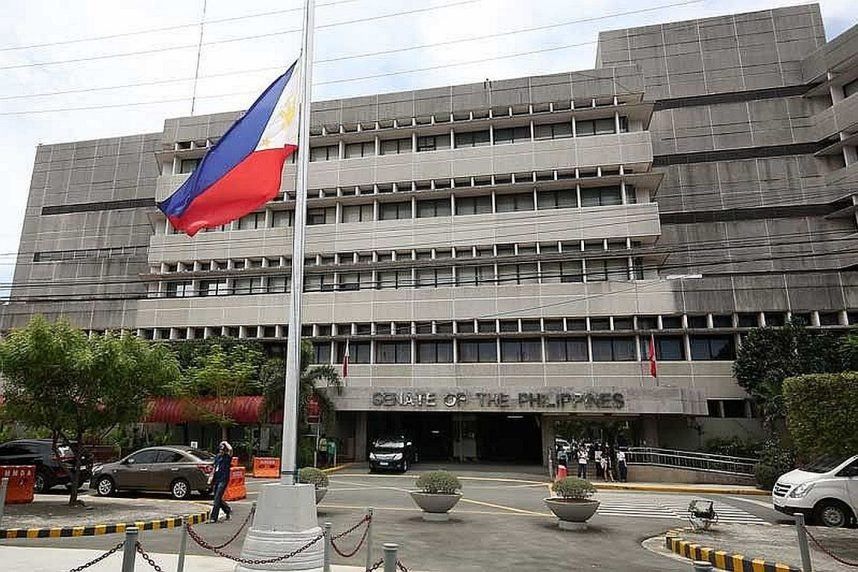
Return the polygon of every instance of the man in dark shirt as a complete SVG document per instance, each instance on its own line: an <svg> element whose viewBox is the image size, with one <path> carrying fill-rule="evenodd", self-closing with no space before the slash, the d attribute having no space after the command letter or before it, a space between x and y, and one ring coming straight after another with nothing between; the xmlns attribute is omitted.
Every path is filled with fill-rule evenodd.
<svg viewBox="0 0 858 572"><path fill-rule="evenodd" d="M232 510L230 506L222 499L229 482L231 462L232 458L232 447L228 442L222 441L218 448L218 453L215 458L214 463L213 485L214 493L214 501L211 516L211 523L217 523L221 508L224 511L226 520L230 520Z"/></svg>

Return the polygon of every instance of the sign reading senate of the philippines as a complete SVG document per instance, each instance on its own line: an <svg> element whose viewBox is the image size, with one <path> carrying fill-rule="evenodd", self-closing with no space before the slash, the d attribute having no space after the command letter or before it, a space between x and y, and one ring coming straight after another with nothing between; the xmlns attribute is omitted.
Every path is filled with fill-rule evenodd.
<svg viewBox="0 0 858 572"><path fill-rule="evenodd" d="M472 408L487 409L496 408L577 410L582 409L607 410L623 410L626 404L624 394L619 392L520 392L516 393L494 392L476 392L460 391L439 393L435 392L391 391L379 391L372 394L372 405L376 407L453 408Z"/></svg>

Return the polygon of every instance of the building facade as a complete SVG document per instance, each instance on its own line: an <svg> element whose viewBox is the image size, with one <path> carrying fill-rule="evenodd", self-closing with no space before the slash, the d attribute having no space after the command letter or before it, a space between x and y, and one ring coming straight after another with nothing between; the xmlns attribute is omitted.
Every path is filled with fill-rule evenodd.
<svg viewBox="0 0 858 572"><path fill-rule="evenodd" d="M312 115L303 335L312 342L317 362L339 364L349 344L350 374L337 401L337 429L347 456L364 457L371 437L401 430L414 436L424 458L540 462L560 421L579 421L593 430L621 427L628 442L694 448L715 437L753 433L759 426L750 403L730 374L740 335L749 328L800 319L815 328L845 329L858 323L858 280L855 273L858 190L858 27L827 43L818 5L809 5L600 33L595 69L314 103ZM296 165L285 166L281 196L256 213L191 238L174 233L153 203L176 189L239 113L168 119L161 133L38 147L11 298L3 310L2 330L23 325L33 314L64 315L88 330L127 329L154 340L181 340L221 335L256 339L281 352L286 334ZM656 348L658 376L650 376L650 340Z"/></svg>

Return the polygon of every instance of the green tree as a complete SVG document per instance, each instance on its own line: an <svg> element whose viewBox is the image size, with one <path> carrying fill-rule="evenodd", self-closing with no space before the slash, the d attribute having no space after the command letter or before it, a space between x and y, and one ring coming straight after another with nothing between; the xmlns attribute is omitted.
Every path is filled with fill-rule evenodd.
<svg viewBox="0 0 858 572"><path fill-rule="evenodd" d="M301 347L301 363L299 389L299 430L308 428L307 409L311 397L315 392L320 405L320 411L323 419L328 425L333 419L334 405L328 394L315 390L320 387L330 387L338 391L342 388L342 381L336 368L330 365L312 365L314 357L312 347L306 340ZM264 387L265 410L269 413L283 409L285 385L285 361L281 358L271 358L264 365L260 373L260 381Z"/></svg>
<svg viewBox="0 0 858 572"><path fill-rule="evenodd" d="M858 371L858 334L852 333L841 338L838 347L839 354L842 364L843 371Z"/></svg>
<svg viewBox="0 0 858 572"><path fill-rule="evenodd" d="M229 427L235 424L229 413L229 406L232 400L239 395L258 394L262 390L258 381L259 366L262 361L261 349L252 345L232 344L229 351L225 351L220 342L194 346L193 363L185 372L182 390L183 396L188 398L188 404L195 412L201 421L216 424L221 427L222 439L226 439ZM195 397L213 398L199 403L194 400Z"/></svg>
<svg viewBox="0 0 858 572"><path fill-rule="evenodd" d="M34 317L25 329L14 330L0 344L0 370L5 380L3 391L5 399L4 415L33 428L45 428L53 434L55 451L59 438L69 444L75 453L69 504L76 505L85 435L106 433L118 425L137 422L143 416L148 398L171 392L179 378L179 367L171 351L163 345L149 343L129 334L121 335L110 333L90 337L64 320L50 323L41 317Z"/></svg>
<svg viewBox="0 0 858 572"><path fill-rule="evenodd" d="M800 324L790 323L781 328L764 327L752 330L744 337L733 367L733 373L738 382L758 404L763 414L766 425L771 429L775 423L783 419L785 414L782 387L785 379L797 375L840 371L842 366L836 337L829 333L812 332Z"/></svg>
<svg viewBox="0 0 858 572"><path fill-rule="evenodd" d="M784 397L787 413L787 426L791 437L800 455L807 458L825 454L842 455L853 454L858 448L858 371L835 374L815 374L792 377L784 381Z"/></svg>

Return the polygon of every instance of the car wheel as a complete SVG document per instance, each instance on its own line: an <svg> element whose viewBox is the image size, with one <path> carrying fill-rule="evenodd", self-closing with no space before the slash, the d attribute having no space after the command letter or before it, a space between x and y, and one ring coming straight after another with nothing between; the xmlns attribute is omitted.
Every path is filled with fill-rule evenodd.
<svg viewBox="0 0 858 572"><path fill-rule="evenodd" d="M402 471L402 473L406 473L408 469L408 464L407 460L403 460Z"/></svg>
<svg viewBox="0 0 858 572"><path fill-rule="evenodd" d="M845 508L841 503L834 501L824 501L818 505L815 512L816 520L827 527L834 528L840 528L844 527L848 524L850 516Z"/></svg>
<svg viewBox="0 0 858 572"><path fill-rule="evenodd" d="M175 479L171 484L170 488L170 492L173 498L177 500L183 500L189 497L191 493L191 489L189 484L187 480L183 479Z"/></svg>
<svg viewBox="0 0 858 572"><path fill-rule="evenodd" d="M103 497L107 496L111 496L116 493L116 488L113 479L107 476L103 476L98 479L95 487L97 495Z"/></svg>
<svg viewBox="0 0 858 572"><path fill-rule="evenodd" d="M38 494L45 493L52 488L49 478L44 471L37 471L34 481L34 492Z"/></svg>

